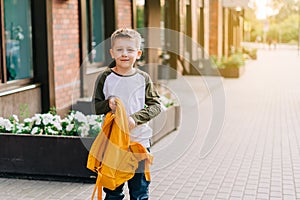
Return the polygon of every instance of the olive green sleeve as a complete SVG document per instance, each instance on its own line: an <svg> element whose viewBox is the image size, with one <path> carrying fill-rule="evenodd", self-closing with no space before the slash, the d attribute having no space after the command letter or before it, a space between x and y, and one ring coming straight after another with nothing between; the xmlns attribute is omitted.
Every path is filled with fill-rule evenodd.
<svg viewBox="0 0 300 200"><path fill-rule="evenodd" d="M108 103L108 99L106 100L103 92L103 88L105 80L109 73L107 70L105 70L99 75L95 83L94 92L92 99L92 109L93 113L97 114L97 115L101 114L105 114L109 112L111 110Z"/></svg>

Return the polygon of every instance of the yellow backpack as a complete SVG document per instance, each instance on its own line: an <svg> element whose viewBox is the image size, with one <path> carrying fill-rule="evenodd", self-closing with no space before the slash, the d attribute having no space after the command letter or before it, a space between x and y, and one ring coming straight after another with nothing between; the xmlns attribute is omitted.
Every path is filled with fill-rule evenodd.
<svg viewBox="0 0 300 200"><path fill-rule="evenodd" d="M98 174L95 187L93 193L92 200L98 187L98 200L102 199L102 187L104 187L113 190L133 177L138 166L139 161L146 159L145 170L146 179L150 181L150 175L149 166L152 162L153 158L141 144L137 143L130 143L130 136L126 112L122 103L119 99L116 98L117 107L115 113L110 112L106 114L102 129L98 136L96 138L91 147L88 157L87 168L97 173Z"/></svg>

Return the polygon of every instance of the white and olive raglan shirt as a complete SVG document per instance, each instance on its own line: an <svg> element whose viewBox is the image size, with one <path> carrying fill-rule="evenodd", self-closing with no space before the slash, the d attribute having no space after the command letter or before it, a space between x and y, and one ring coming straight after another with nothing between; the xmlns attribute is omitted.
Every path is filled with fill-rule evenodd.
<svg viewBox="0 0 300 200"><path fill-rule="evenodd" d="M156 91L149 75L146 73L138 69L136 69L135 73L131 75L122 75L118 74L109 67L102 72L101 72L97 79L95 86L95 89L93 97L93 104L96 114L105 114L110 111L109 105L108 101L110 97L118 97L123 102L128 116L131 116L135 121L137 126L130 131L130 138L132 142L138 142L147 148L150 147L150 139L152 135L152 130L149 126L147 122L156 116L161 112L161 107L160 105L158 92Z"/></svg>

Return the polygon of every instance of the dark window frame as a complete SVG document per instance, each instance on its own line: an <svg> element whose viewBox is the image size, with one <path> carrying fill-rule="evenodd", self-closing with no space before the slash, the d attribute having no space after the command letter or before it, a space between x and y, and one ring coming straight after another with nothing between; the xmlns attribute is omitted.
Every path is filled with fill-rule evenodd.
<svg viewBox="0 0 300 200"><path fill-rule="evenodd" d="M8 81L7 73L6 60L6 51L5 40L4 13L4 0L0 0L0 47L0 92L5 91L16 88L21 87L25 85L32 84L34 81L34 75L33 73L33 77L20 79L16 80L12 80ZM31 15L31 24L33 27L33 18ZM33 0L31 2L31 13L33 13L32 2ZM34 71L34 65L32 62L33 68ZM31 50L34 51L34 49ZM33 44L33 39L32 42Z"/></svg>
<svg viewBox="0 0 300 200"><path fill-rule="evenodd" d="M80 38L80 43L81 53L80 58L81 58L80 62L85 64L85 68L90 68L95 69L100 68L109 64L111 61L110 57L109 52L105 51L104 53L105 53L103 62L93 62L95 63L86 62L85 58L86 59L92 47L91 41L89 41L92 37L92 21L91 23L92 14L90 11L88 16L87 13L88 9L92 10L91 6L89 7L87 6L92 5L92 0L89 0L89 5L86 4L86 0L80 0L80 31L81 29ZM113 0L103 0L104 22L104 39L108 39L111 35L115 29L116 25L115 6L115 1ZM85 69L81 72L83 76L83 74L87 74L88 70ZM110 48L106 46L106 48L104 49ZM87 20L89 20L88 24ZM111 44L107 44L105 45L109 45Z"/></svg>
<svg viewBox="0 0 300 200"><path fill-rule="evenodd" d="M5 53L6 50L4 36L4 0L0 0L0 92L6 92L8 91L21 88L25 86L38 84L41 89L41 104L42 112L48 112L50 107L54 105L55 97L53 92L54 88L54 82L50 79L53 79L54 74L53 69L53 49L51 41L53 37L52 28L52 1L48 0L31 0L31 9L32 41L32 54L33 76L32 78L16 80L7 82L5 79L6 62Z"/></svg>

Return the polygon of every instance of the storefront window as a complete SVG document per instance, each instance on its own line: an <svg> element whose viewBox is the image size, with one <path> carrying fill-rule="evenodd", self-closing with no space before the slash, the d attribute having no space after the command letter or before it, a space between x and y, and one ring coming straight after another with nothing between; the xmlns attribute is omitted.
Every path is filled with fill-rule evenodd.
<svg viewBox="0 0 300 200"><path fill-rule="evenodd" d="M32 46L31 13L31 0L4 0L4 17L5 39L5 45L6 53L5 57L6 59L6 72L5 76L7 81L17 80L29 78L33 78L32 52Z"/></svg>
<svg viewBox="0 0 300 200"><path fill-rule="evenodd" d="M138 29L144 28L144 12L145 0L138 0L136 3L136 14L137 16L136 25Z"/></svg>
<svg viewBox="0 0 300 200"><path fill-rule="evenodd" d="M105 56L104 49L105 45L101 43L104 41L104 17L103 0L87 0L87 10L88 17L87 15L88 35L88 47L89 59L90 63L96 63L103 62L105 58Z"/></svg>

